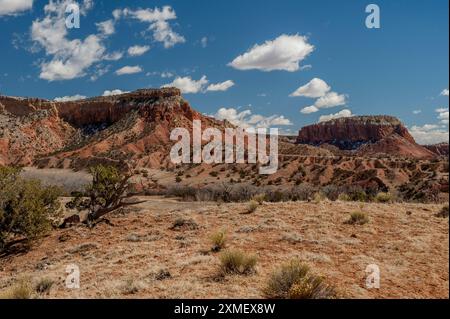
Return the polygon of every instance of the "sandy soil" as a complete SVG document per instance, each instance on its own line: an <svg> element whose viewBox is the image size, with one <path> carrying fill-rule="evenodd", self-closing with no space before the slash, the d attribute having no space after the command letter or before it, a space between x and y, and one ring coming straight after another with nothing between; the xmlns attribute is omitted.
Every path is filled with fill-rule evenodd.
<svg viewBox="0 0 450 319"><path fill-rule="evenodd" d="M6 289L18 279L28 278L36 282L43 278L49 278L55 281L48 295L39 296L48 298L263 298L262 290L270 273L282 263L297 257L309 264L315 273L325 276L329 283L336 286L341 296L349 298L449 298L449 233L448 218L438 218L433 215L440 210L441 205L410 204L368 204L324 201L319 203L292 202L284 203L263 203L253 214L245 214L248 204L189 203L158 197L142 197L146 202L110 217L113 226L102 223L92 230L80 226L53 232L28 252L0 259L0 291ZM234 248L258 255L257 273L249 276L228 275L223 278L218 277L219 254L210 252L211 244L210 235L221 229L227 230L227 248ZM381 272L381 285L379 289L366 289L366 266L377 263ZM77 264L80 270L81 289L65 288L66 268L68 264ZM370 222L364 225L345 225L350 212L363 211L369 214ZM169 229L178 218L192 219L199 225L197 229Z"/></svg>

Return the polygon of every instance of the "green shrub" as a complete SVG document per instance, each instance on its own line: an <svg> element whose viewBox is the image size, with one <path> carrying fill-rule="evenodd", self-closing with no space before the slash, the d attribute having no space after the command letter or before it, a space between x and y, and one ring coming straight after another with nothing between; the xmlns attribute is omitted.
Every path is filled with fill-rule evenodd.
<svg viewBox="0 0 450 319"><path fill-rule="evenodd" d="M363 225L369 222L369 218L367 213L357 211L359 212L354 212L350 214L350 219L345 223L349 224L352 224Z"/></svg>
<svg viewBox="0 0 450 319"><path fill-rule="evenodd" d="M318 277L310 272L310 268L306 265L297 260L293 260L283 265L271 275L263 291L263 292L267 298L276 299L330 299L336 297L336 293L333 287L326 284L322 277Z"/></svg>
<svg viewBox="0 0 450 319"><path fill-rule="evenodd" d="M131 174L122 174L119 170L112 166L107 166L100 165L89 168L89 170L92 176L92 183L86 187L84 194L80 194L65 206L72 206L79 210L88 210L87 222L89 226L93 226L101 217L122 207L132 205L139 202L129 203L125 203L124 200L133 196L132 187L129 181ZM81 197L87 197L81 201Z"/></svg>
<svg viewBox="0 0 450 319"><path fill-rule="evenodd" d="M258 201L252 200L248 203L248 206L246 212L248 214L252 213L256 211L259 205Z"/></svg>
<svg viewBox="0 0 450 319"><path fill-rule="evenodd" d="M340 193L342 194L339 194L338 199L340 201L351 201L351 200L350 196L344 193Z"/></svg>
<svg viewBox="0 0 450 319"><path fill-rule="evenodd" d="M257 258L253 255L249 255L243 252L236 250L229 250L223 252L220 257L221 267L221 271L225 274L235 274L246 275L255 272L255 267L257 262Z"/></svg>
<svg viewBox="0 0 450 319"><path fill-rule="evenodd" d="M219 231L211 235L212 249L212 251L217 252L221 250L225 247L226 241L226 233L223 229L222 231Z"/></svg>
<svg viewBox="0 0 450 319"><path fill-rule="evenodd" d="M10 240L18 239L23 240L28 244L33 240L40 238L48 233L56 219L60 217L60 205L58 198L61 194L60 188L54 187L45 187L37 180L25 180L19 177L19 171L11 168L0 167L0 251L4 248Z"/></svg>
<svg viewBox="0 0 450 319"><path fill-rule="evenodd" d="M385 192L379 192L375 197L375 201L381 203L388 203L393 202L394 198L394 197L391 193Z"/></svg>

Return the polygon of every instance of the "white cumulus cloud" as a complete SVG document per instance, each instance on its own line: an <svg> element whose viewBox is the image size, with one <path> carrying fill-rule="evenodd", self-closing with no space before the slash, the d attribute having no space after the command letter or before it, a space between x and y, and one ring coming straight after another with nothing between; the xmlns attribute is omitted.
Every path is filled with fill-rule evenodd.
<svg viewBox="0 0 450 319"><path fill-rule="evenodd" d="M136 45L128 48L128 51L127 51L130 56L140 56L144 54L148 51L150 50L150 46L142 46Z"/></svg>
<svg viewBox="0 0 450 319"><path fill-rule="evenodd" d="M114 21L110 19L102 22L96 23L96 25L100 33L106 36L107 36L111 35L115 33L115 30Z"/></svg>
<svg viewBox="0 0 450 319"><path fill-rule="evenodd" d="M442 96L447 96L448 98L449 94L449 89L445 89L439 94Z"/></svg>
<svg viewBox="0 0 450 319"><path fill-rule="evenodd" d="M85 99L88 97L78 94L72 96L56 97L54 100L54 101L59 102L65 102L81 100Z"/></svg>
<svg viewBox="0 0 450 319"><path fill-rule="evenodd" d="M113 13L114 17L129 16L142 22L148 23L150 24L148 29L153 33L153 37L155 41L162 42L165 48L170 48L179 43L183 43L186 41L184 37L173 31L168 21L177 19L176 13L171 6L165 6L161 9L157 7L153 9L141 9L135 10L125 9L121 12L114 11Z"/></svg>
<svg viewBox="0 0 450 319"><path fill-rule="evenodd" d="M319 110L316 106L312 105L313 106L303 107L305 108L301 109L301 113L305 114L309 114L314 113L319 111Z"/></svg>
<svg viewBox="0 0 450 319"><path fill-rule="evenodd" d="M103 96L111 96L123 94L128 93L128 91L123 91L119 89L116 89L112 90L105 90L102 95Z"/></svg>
<svg viewBox="0 0 450 319"><path fill-rule="evenodd" d="M323 79L315 78L306 84L300 87L294 92L289 96L294 97L301 96L313 98L318 98L313 105L305 107L301 109L301 113L305 114L309 114L317 112L322 109L330 108L347 104L347 95L343 94L339 94L331 90L331 88Z"/></svg>
<svg viewBox="0 0 450 319"><path fill-rule="evenodd" d="M105 46L102 42L105 38L105 33L87 35L86 39L75 39L71 40L67 39L68 31L65 24L65 8L74 1L70 0L62 0L57 2L51 1L44 6L45 18L34 20L31 27L31 38L35 44L41 47L45 50L46 55L51 57L50 60L44 61L40 63L40 78L50 81L61 80L68 80L84 76L87 69L97 62L108 59ZM80 6L80 13L85 16L93 4L92 0L84 0Z"/></svg>
<svg viewBox="0 0 450 319"><path fill-rule="evenodd" d="M232 80L228 80L221 83L213 84L211 84L209 85L206 90L209 91L226 91L230 88L234 86L235 84Z"/></svg>
<svg viewBox="0 0 450 319"><path fill-rule="evenodd" d="M316 98L324 96L325 94L331 90L331 88L324 80L317 78L313 78L311 81L304 85L298 88L298 89L289 95L292 97L298 97L302 96L312 98Z"/></svg>
<svg viewBox="0 0 450 319"><path fill-rule="evenodd" d="M16 15L32 8L33 2L33 0L0 0L0 16L7 15Z"/></svg>
<svg viewBox="0 0 450 319"><path fill-rule="evenodd" d="M354 116L353 115L350 109L343 109L345 110L341 110L341 111L334 114L323 115L319 117L319 122L323 122L331 120L341 118Z"/></svg>
<svg viewBox="0 0 450 319"><path fill-rule="evenodd" d="M300 62L304 60L314 49L314 46L308 43L308 39L306 37L298 35L288 35L284 34L273 40L267 41L263 44L255 45L245 53L235 58L229 65L234 68L240 70L252 70L252 69L264 71L282 70L292 72L300 70Z"/></svg>
<svg viewBox="0 0 450 319"><path fill-rule="evenodd" d="M164 87L175 87L181 90L181 92L185 94L192 93L197 93L202 92L204 88L208 83L207 77L204 75L198 80L194 80L190 77L189 76L185 77L176 77L171 83L161 86Z"/></svg>
<svg viewBox="0 0 450 319"><path fill-rule="evenodd" d="M324 108L329 108L337 106L345 105L346 103L346 96L343 94L339 94L335 92L329 92L317 100L314 105L319 109Z"/></svg>
<svg viewBox="0 0 450 319"><path fill-rule="evenodd" d="M448 127L446 128L433 124L426 124L422 126L414 126L409 129L410 132L418 144L427 145L431 144L435 144L444 142L448 142L449 136Z"/></svg>
<svg viewBox="0 0 450 319"><path fill-rule="evenodd" d="M278 126L288 126L293 125L291 121L283 116L275 115L269 116L267 117L262 115L256 114L253 115L250 110L245 110L240 112L234 108L220 108L214 116L216 119L223 120L227 120L231 123L235 125L246 129L251 127L258 128L268 128Z"/></svg>
<svg viewBox="0 0 450 319"><path fill-rule="evenodd" d="M139 66L125 66L115 71L116 75L125 75L138 73L142 72L142 68Z"/></svg>
<svg viewBox="0 0 450 319"><path fill-rule="evenodd" d="M440 109L436 109L436 111L438 114L438 118L442 124L449 124L449 109L447 108L438 108Z"/></svg>

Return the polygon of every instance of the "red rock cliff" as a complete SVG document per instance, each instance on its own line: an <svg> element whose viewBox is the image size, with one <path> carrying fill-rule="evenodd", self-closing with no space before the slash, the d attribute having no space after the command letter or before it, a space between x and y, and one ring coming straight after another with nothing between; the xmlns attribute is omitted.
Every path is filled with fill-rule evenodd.
<svg viewBox="0 0 450 319"><path fill-rule="evenodd" d="M360 146L367 143L375 143L393 134L397 134L412 143L415 143L414 139L400 121L394 117L388 116L354 116L356 117L342 118L320 123L304 127L300 130L297 140L298 143L315 145L328 144L334 145L342 149L356 149Z"/></svg>

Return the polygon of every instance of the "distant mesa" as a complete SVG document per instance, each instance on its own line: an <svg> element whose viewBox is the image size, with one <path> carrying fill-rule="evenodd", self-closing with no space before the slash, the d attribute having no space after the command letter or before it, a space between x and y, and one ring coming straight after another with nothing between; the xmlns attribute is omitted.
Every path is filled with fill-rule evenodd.
<svg viewBox="0 0 450 319"><path fill-rule="evenodd" d="M396 118L392 116L382 115L378 116L358 116L335 119L304 127L299 132L297 143L317 146L328 145L334 146L341 150L352 151L361 156L367 155L374 156L382 154L420 158L433 158L437 153L425 147L418 145L405 126Z"/></svg>

